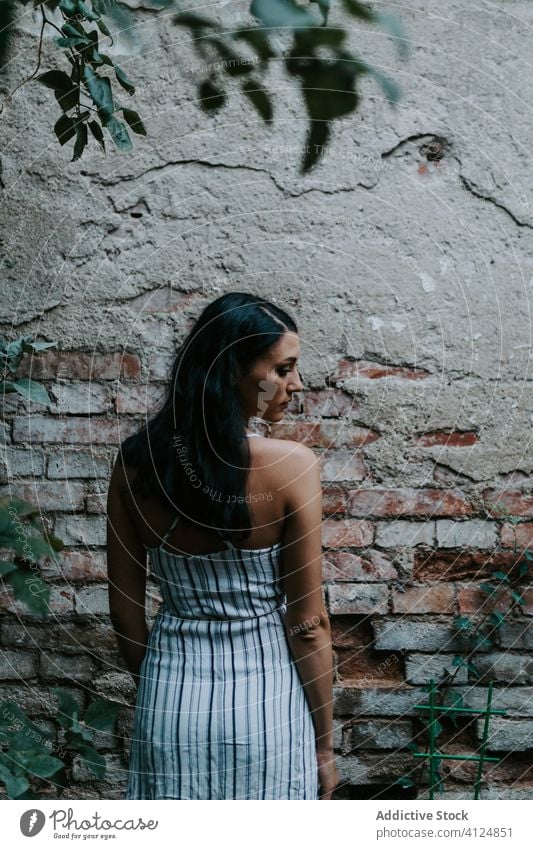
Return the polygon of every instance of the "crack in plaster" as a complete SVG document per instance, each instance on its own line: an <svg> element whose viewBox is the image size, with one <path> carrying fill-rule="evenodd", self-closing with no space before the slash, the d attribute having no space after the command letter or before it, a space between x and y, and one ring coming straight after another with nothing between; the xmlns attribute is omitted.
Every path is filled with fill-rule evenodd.
<svg viewBox="0 0 533 849"><path fill-rule="evenodd" d="M315 191L331 195L355 191L359 187L370 189L375 187L379 181L379 176L375 183L358 182L354 187L341 187L331 190L318 187L311 187L298 192L292 192L265 169L243 164L233 165L227 163L196 159L181 159L150 167L136 175L127 175L114 179L100 178L95 181L98 185L112 186L139 179L149 173L159 171L164 171L178 165L184 165L189 164L206 166L210 168L222 168L232 170L245 170L263 174L270 178L276 187L288 197L299 197L305 194ZM81 175L91 178L96 175L92 172L81 170Z"/></svg>

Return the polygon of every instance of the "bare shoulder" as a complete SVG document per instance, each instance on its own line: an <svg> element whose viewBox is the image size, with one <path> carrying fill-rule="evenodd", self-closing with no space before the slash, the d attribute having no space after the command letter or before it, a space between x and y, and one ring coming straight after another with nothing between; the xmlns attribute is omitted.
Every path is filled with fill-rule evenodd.
<svg viewBox="0 0 533 849"><path fill-rule="evenodd" d="M281 475L292 480L296 476L316 467L319 461L317 456L310 447L296 441L269 437L259 440L254 440L262 463L267 463Z"/></svg>
<svg viewBox="0 0 533 849"><path fill-rule="evenodd" d="M118 452L113 465L109 482L108 494L110 498L119 499L126 503L130 500L131 496L132 488L136 479L137 471L135 468L126 464L123 459L120 452Z"/></svg>

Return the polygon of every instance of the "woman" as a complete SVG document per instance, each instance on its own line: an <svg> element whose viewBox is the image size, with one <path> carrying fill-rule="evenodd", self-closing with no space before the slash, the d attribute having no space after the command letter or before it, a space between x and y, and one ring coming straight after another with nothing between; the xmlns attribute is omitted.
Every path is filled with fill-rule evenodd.
<svg viewBox="0 0 533 849"><path fill-rule="evenodd" d="M270 423L281 421L292 394L303 389L296 365L300 355L296 323L283 309L250 293L223 294L205 308L176 355L167 396L160 409L145 426L122 443L110 480L107 509L109 600L112 621L122 655L138 687L128 773L126 799L330 799L338 778L333 752L332 709L332 658L329 621L322 597L321 550L322 497L318 461L312 450L298 443L270 437ZM146 559L148 554L163 600L150 633L145 620Z"/></svg>

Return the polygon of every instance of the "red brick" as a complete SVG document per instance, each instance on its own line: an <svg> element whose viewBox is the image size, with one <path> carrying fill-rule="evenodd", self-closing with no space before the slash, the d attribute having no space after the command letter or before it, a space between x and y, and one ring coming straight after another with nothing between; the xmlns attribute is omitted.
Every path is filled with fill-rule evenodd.
<svg viewBox="0 0 533 849"><path fill-rule="evenodd" d="M365 547L371 544L373 540L374 527L371 522L348 520L343 519L339 520L325 520L322 525L323 534L322 539L324 547L328 548L351 547Z"/></svg>
<svg viewBox="0 0 533 849"><path fill-rule="evenodd" d="M60 553L61 561L57 563L52 563L43 568L43 574L47 577L62 577L73 581L80 580L105 580L107 577L107 572L106 559L104 554L100 552L91 552L87 553L75 551L64 550Z"/></svg>
<svg viewBox="0 0 533 849"><path fill-rule="evenodd" d="M323 558L323 581L374 581L378 582L397 579L398 573L391 560L380 551L375 550L367 552L363 557L350 552L340 551L328 551Z"/></svg>
<svg viewBox="0 0 533 849"><path fill-rule="evenodd" d="M368 617L361 623L361 617L339 616L331 615L330 620L337 679L341 681L351 681L356 687L377 687L381 685L393 685L403 682L403 663L396 653L376 651L373 647L373 638Z"/></svg>
<svg viewBox="0 0 533 849"><path fill-rule="evenodd" d="M123 420L86 417L51 418L44 416L33 415L28 417L19 417L14 419L13 428L13 440L17 442L40 443L97 444L118 445L129 435L138 429L138 424L132 420Z"/></svg>
<svg viewBox="0 0 533 849"><path fill-rule="evenodd" d="M319 455L322 481L358 481L364 479L368 473L362 454L359 452L353 452L346 450L335 449L323 453Z"/></svg>
<svg viewBox="0 0 533 849"><path fill-rule="evenodd" d="M132 385L125 385L120 388L115 399L115 409L117 413L146 413L166 395L166 386L164 390L159 386L155 386L150 384L146 386Z"/></svg>
<svg viewBox="0 0 533 849"><path fill-rule="evenodd" d="M515 533L516 535L516 547L521 551L528 549L533 549L533 522L526 522L517 524L506 523L502 526L501 533L501 542L503 546L514 548L515 542Z"/></svg>
<svg viewBox="0 0 533 849"><path fill-rule="evenodd" d="M453 585L441 583L432 585L412 586L406 586L403 592L393 587L393 613L453 613L454 591Z"/></svg>
<svg viewBox="0 0 533 849"><path fill-rule="evenodd" d="M507 572L520 562L521 558L510 551L489 551L471 550L458 553L451 550L439 549L426 553L416 549L414 555L414 562L413 577L417 580L441 580L450 581L471 578L486 578L494 570L501 569ZM533 577L533 566L530 565L530 573Z"/></svg>
<svg viewBox="0 0 533 849"><path fill-rule="evenodd" d="M50 597L49 601L50 611L50 615L73 612L73 593L69 588L57 587L50 587ZM23 603L16 600L11 590L12 589L0 591L0 609L20 615L31 615L30 611Z"/></svg>
<svg viewBox="0 0 533 849"><path fill-rule="evenodd" d="M67 486L63 481L54 482L45 480L35 479L30 481L16 480L16 492L14 494L12 485L5 485L0 488L0 496L12 496L16 494L17 497L30 502L44 512L56 510L78 510L83 507L85 491L83 483L70 481Z"/></svg>
<svg viewBox="0 0 533 849"><path fill-rule="evenodd" d="M19 376L27 376L33 379L62 378L73 378L84 380L138 379L141 371L141 362L137 355L125 352L105 353L90 353L78 351L62 351L49 350L41 352L38 356L24 356L19 367Z"/></svg>
<svg viewBox="0 0 533 849"><path fill-rule="evenodd" d="M375 441L380 438L380 433L370 428L360 427L343 422L341 427L338 422L324 420L312 421L290 420L272 425L272 436L276 438L285 439L303 443L312 448L356 448Z"/></svg>
<svg viewBox="0 0 533 849"><path fill-rule="evenodd" d="M478 433L474 431L463 431L453 430L451 431L429 431L424 433L417 437L416 441L419 446L424 447L438 446L461 447L471 446L477 442L479 437Z"/></svg>
<svg viewBox="0 0 533 849"><path fill-rule="evenodd" d="M458 516L467 515L473 513L473 508L463 493L457 490L429 488L421 489L393 489L376 488L372 489L358 489L350 492L346 511L351 515L364 517L369 516Z"/></svg>
<svg viewBox="0 0 533 849"><path fill-rule="evenodd" d="M500 517L507 515L533 517L533 495L515 490L507 490L485 489L483 495L487 508L493 516Z"/></svg>
<svg viewBox="0 0 533 849"><path fill-rule="evenodd" d="M430 371L423 369L403 366L385 365L377 362L364 360L357 360L354 358L347 357L339 360L336 372L328 378L328 382L332 383L352 378L357 376L372 379L377 379L389 377L411 380L423 379L430 376Z"/></svg>
<svg viewBox="0 0 533 849"><path fill-rule="evenodd" d="M310 416L319 416L325 418L337 418L356 414L359 410L359 405L352 395L341 390L332 388L328 389L313 390L306 392L303 396L303 414Z"/></svg>
<svg viewBox="0 0 533 849"><path fill-rule="evenodd" d="M475 586L457 584L457 591L458 606L460 614L473 614L479 611L485 613L487 613L494 609L496 611L502 611L508 608L510 603L510 595L508 591L504 591L495 595L490 597Z"/></svg>
<svg viewBox="0 0 533 849"><path fill-rule="evenodd" d="M345 513L347 498L347 492L346 488L340 485L331 484L322 486L322 493L323 515L333 515L339 513Z"/></svg>

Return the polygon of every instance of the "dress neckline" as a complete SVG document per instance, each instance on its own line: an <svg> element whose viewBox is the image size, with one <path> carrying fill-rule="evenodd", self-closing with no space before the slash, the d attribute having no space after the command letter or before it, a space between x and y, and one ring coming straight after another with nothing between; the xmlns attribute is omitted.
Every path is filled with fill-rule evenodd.
<svg viewBox="0 0 533 849"><path fill-rule="evenodd" d="M215 551L202 554L182 553L169 551L163 548L163 543L159 546L148 546L144 545L144 548L149 551L160 551L167 555L174 557L178 557L187 559L198 558L210 558L216 555L224 555L228 552L255 553L262 553L269 552L282 545L282 541L279 541L270 546L259 548L239 548L235 547L222 549L218 551Z"/></svg>

